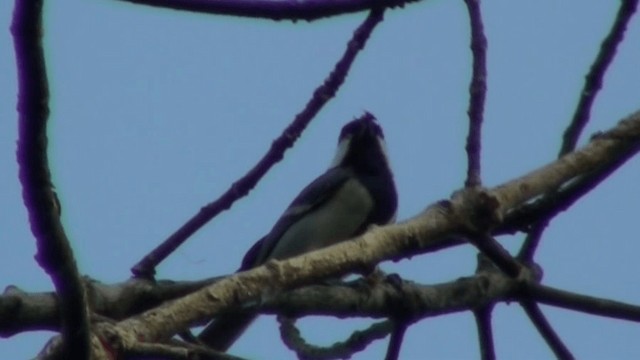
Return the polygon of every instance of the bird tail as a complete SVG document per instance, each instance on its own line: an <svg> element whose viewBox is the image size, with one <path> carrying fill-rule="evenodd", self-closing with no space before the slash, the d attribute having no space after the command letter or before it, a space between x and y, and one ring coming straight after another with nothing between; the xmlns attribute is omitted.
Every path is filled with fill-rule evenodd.
<svg viewBox="0 0 640 360"><path fill-rule="evenodd" d="M236 311L219 316L213 321L198 335L198 339L215 350L226 352L242 334L255 319L258 314L250 311Z"/></svg>

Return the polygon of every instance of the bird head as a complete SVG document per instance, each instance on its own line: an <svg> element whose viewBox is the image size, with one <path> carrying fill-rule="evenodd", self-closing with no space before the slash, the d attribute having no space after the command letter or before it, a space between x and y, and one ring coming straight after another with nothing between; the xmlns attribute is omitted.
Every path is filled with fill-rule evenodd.
<svg viewBox="0 0 640 360"><path fill-rule="evenodd" d="M341 166L351 168L357 171L365 173L377 172L383 169L388 170L389 165L383 131L372 114L366 112L362 116L346 124L342 129L339 138L337 152L331 167Z"/></svg>

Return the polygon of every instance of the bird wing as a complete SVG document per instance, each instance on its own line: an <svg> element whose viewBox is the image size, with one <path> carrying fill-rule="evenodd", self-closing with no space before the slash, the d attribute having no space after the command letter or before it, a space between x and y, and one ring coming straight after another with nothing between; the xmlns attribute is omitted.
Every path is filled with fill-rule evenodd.
<svg viewBox="0 0 640 360"><path fill-rule="evenodd" d="M353 176L350 170L338 167L335 167L328 170L304 188L292 202L277 222L269 233L255 243L244 256L242 263L239 271L247 270L262 263L267 259L281 237L290 227L312 211L316 209L330 199L343 184Z"/></svg>

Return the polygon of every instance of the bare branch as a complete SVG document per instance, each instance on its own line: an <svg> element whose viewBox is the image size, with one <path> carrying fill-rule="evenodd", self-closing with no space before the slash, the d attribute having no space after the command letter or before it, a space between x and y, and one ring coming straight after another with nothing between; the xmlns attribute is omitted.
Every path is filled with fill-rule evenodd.
<svg viewBox="0 0 640 360"><path fill-rule="evenodd" d="M518 254L518 259L526 263L532 261L542 235L550 220L573 205L577 201L606 179L631 158L638 151L631 148L629 152L622 154L613 161L606 163L594 170L580 176L561 188L549 194L508 214L503 225L498 229L497 233L511 232L518 230L526 230L528 234L523 245Z"/></svg>
<svg viewBox="0 0 640 360"><path fill-rule="evenodd" d="M504 234L522 230L534 234L533 228L529 228L530 224L553 218L558 214L568 209L576 202L605 180L619 168L635 155L638 150L630 147L629 151L622 154L612 161L606 163L592 171L579 176L558 190L551 196L545 196L533 202L526 204L519 208L509 213L505 218L504 223L496 229L495 234ZM521 251L520 257L524 260L533 256L533 252L538 243L529 245L525 245Z"/></svg>
<svg viewBox="0 0 640 360"><path fill-rule="evenodd" d="M37 248L36 260L52 279L60 302L60 314L62 318L62 333L64 340L63 353L65 358L81 359L88 358L90 353L88 316L85 291L76 265L72 250L60 220L60 204L54 191L49 169L47 151L47 127L49 94L42 40L43 31L42 20L43 1L16 1L11 29L13 36L18 68L19 86L18 108L19 116L19 128L18 151L19 175L23 190L23 199L28 211L32 232L36 238Z"/></svg>
<svg viewBox="0 0 640 360"><path fill-rule="evenodd" d="M120 0L127 2L150 6L167 8L184 11L256 18L262 18L276 20L289 20L293 21L302 20L311 21L333 16L363 11L379 7L390 8L403 7L407 4L422 0L334 0L330 1L320 0L306 0L301 2L291 0L281 1L259 0Z"/></svg>
<svg viewBox="0 0 640 360"><path fill-rule="evenodd" d="M409 324L403 319L393 319L393 330L391 333L390 339L388 344L387 351L385 356L385 360L398 360L405 333Z"/></svg>
<svg viewBox="0 0 640 360"><path fill-rule="evenodd" d="M574 357L551 326L544 315L539 308L538 305L530 301L525 300L520 302L521 305L536 328L545 340L558 359L567 360L574 359Z"/></svg>
<svg viewBox="0 0 640 360"><path fill-rule="evenodd" d="M548 225L549 221L545 219L540 219L542 220L535 221L533 227L529 232L519 252L517 257L520 261L527 262L532 262L536 251L544 231ZM548 195L543 198L545 199L549 199L553 198L557 199L557 197L561 195L557 194L558 195L550 196ZM550 213L546 213L550 215Z"/></svg>
<svg viewBox="0 0 640 360"><path fill-rule="evenodd" d="M525 289L530 296L532 300L540 303L601 316L637 322L640 322L640 306L633 305L611 300L578 294L542 285L532 284Z"/></svg>
<svg viewBox="0 0 640 360"><path fill-rule="evenodd" d="M0 337L9 337L24 331L43 330L59 330L61 317L57 298L54 292L44 293L28 294L12 286L10 286L5 289L4 295L0 296Z"/></svg>
<svg viewBox="0 0 640 360"><path fill-rule="evenodd" d="M93 318L101 317L116 320L121 320L127 317L138 314L157 306L163 302L184 296L220 280L221 277L195 281L176 282L167 280L151 281L143 279L131 279L123 283L105 284L87 278L83 279ZM37 330L46 330L59 331L61 318L58 298L55 293L50 292L38 293L28 293L10 285L0 297L0 337L10 337L21 332Z"/></svg>
<svg viewBox="0 0 640 360"><path fill-rule="evenodd" d="M162 243L135 265L131 270L136 277L152 277L155 272L155 267L161 262L198 230L221 212L230 208L234 202L248 194L256 185L259 180L270 170L273 165L282 159L286 150L291 148L305 128L329 100L333 98L344 81L357 55L364 47L374 28L383 18L383 9L376 9L371 11L366 19L355 31L341 59L335 64L334 68L321 86L315 90L312 97L301 112L297 114L294 120L272 144L270 149L256 165L246 174L234 183L226 192L213 202L200 209L199 213L194 216Z"/></svg>
<svg viewBox="0 0 640 360"><path fill-rule="evenodd" d="M597 94L602 86L603 79L607 69L614 58L618 44L622 41L627 25L637 8L637 0L622 0L617 16L609 33L603 42L589 73L587 74L581 97L574 114L572 121L565 131L559 157L564 155L574 150L580 135L589 120L591 108ZM557 190L547 194L540 200L540 204L549 206L543 217L536 220L528 222L529 233L520 251L519 257L524 261L531 261L545 229L552 218L572 205L576 200L589 191L610 174L619 166L614 165L591 174L584 175L586 179L574 188L559 195ZM624 163L625 159L620 164Z"/></svg>
<svg viewBox="0 0 640 360"><path fill-rule="evenodd" d="M494 344L492 327L491 322L492 306L485 306L473 311L477 327L480 348L481 360L492 360L496 358Z"/></svg>
<svg viewBox="0 0 640 360"><path fill-rule="evenodd" d="M559 156L562 156L574 150L580 135L583 129L586 125L590 117L591 108L597 94L602 86L603 79L608 68L615 56L618 45L622 42L628 23L635 12L638 4L638 0L621 0L619 10L613 25L609 33L603 41L599 52L594 61L589 72L586 76L585 84L581 93L581 97L578 104L571 123L565 131Z"/></svg>
<svg viewBox="0 0 640 360"><path fill-rule="evenodd" d="M502 202L512 205L520 205L536 197L549 192L571 182L581 175L595 171L601 167L616 162L621 158L631 157L640 151L640 126L640 112L636 112L620 122L617 126L595 138L583 148L565 156L550 164L512 181L493 189L494 192L501 192L505 187L515 190L504 193L507 198L500 197Z"/></svg>
<svg viewBox="0 0 640 360"><path fill-rule="evenodd" d="M299 317L311 315L325 315L341 317L393 318L400 306L407 310L405 319L408 324L421 319L458 312L472 310L479 306L513 298L519 286L518 282L498 271L492 272L483 272L470 277L464 277L450 282L433 285L424 285L405 280L400 287L386 283L380 283L373 287L368 286L360 281L338 286L311 285L283 293L267 301L259 307L261 312L268 314L281 314L291 317Z"/></svg>
<svg viewBox="0 0 640 360"><path fill-rule="evenodd" d="M506 249L505 249L492 237L488 235L474 237L474 236L469 237L470 241L502 271L509 276L516 277L520 274L521 266L509 253Z"/></svg>
<svg viewBox="0 0 640 360"><path fill-rule="evenodd" d="M328 347L321 347L309 344L302 338L299 330L295 325L295 320L279 316L280 330L284 344L290 349L296 352L298 358L305 360L316 360L343 359L351 357L354 354L365 349L371 343L376 340L382 339L388 335L391 330L392 326L391 322L385 321L373 324L367 329L354 332L348 339L343 342L338 342Z"/></svg>
<svg viewBox="0 0 640 360"><path fill-rule="evenodd" d="M471 48L473 56L473 74L469 89L470 96L468 112L469 118L469 133L467 139L466 147L468 162L467 178L465 182L465 187L473 187L481 185L481 133L486 93L486 81L487 77L486 60L487 41L484 31L480 7L480 0L465 0L469 14L471 33Z"/></svg>

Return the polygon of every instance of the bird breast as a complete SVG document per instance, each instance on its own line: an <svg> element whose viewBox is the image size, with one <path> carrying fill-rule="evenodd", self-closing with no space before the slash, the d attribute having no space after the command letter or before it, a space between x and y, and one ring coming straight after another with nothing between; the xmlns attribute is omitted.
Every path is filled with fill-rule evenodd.
<svg viewBox="0 0 640 360"><path fill-rule="evenodd" d="M280 239L271 253L270 258L283 259L325 247L350 238L356 235L368 217L374 205L373 200L369 192L356 178L347 180L332 197L290 226Z"/></svg>

